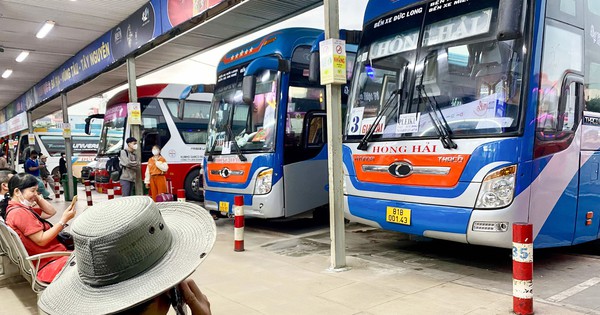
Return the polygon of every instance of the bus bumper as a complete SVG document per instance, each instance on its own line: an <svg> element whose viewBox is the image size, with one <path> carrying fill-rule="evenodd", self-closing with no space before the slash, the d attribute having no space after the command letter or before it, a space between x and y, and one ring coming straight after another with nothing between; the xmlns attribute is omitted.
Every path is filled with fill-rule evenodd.
<svg viewBox="0 0 600 315"><path fill-rule="evenodd" d="M353 221L388 230L439 239L443 239L458 242L467 243L467 229L473 209L433 205L376 199L363 197L345 195L345 214L347 219ZM387 217L387 208L410 209L410 224L403 224L388 222Z"/></svg>
<svg viewBox="0 0 600 315"><path fill-rule="evenodd" d="M246 194L240 193L214 191L209 189L205 189L205 198L204 205L207 210L216 211L233 215L234 196L243 196L244 202L244 216L249 217L254 217L267 219L270 218L279 218L284 216L284 211L282 186L281 181L274 185L270 193L263 195Z"/></svg>

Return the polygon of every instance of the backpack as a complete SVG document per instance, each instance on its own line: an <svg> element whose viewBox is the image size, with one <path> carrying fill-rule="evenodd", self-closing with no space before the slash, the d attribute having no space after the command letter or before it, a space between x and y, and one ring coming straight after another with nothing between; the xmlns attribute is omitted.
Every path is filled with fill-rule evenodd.
<svg viewBox="0 0 600 315"><path fill-rule="evenodd" d="M110 175L110 179L114 182L115 182L119 181L123 170L122 166L120 164L120 154L117 156L110 157L106 164L106 169L107 171ZM128 151L124 150L126 153L128 157Z"/></svg>

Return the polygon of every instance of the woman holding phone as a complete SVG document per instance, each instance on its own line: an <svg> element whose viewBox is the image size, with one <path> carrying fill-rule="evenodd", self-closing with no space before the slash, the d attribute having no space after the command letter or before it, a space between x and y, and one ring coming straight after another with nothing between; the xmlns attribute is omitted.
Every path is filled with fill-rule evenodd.
<svg viewBox="0 0 600 315"><path fill-rule="evenodd" d="M73 219L76 213L74 206L76 198L64 212L59 223L53 226L44 220L56 215L56 209L38 193L38 180L33 175L21 173L13 176L8 183L8 192L0 203L0 214L8 226L12 228L19 236L29 255L33 255L55 251L67 251L67 247L58 241L57 235L68 226L68 222ZM37 279L50 284L69 258L65 256L59 258L49 257L41 260Z"/></svg>

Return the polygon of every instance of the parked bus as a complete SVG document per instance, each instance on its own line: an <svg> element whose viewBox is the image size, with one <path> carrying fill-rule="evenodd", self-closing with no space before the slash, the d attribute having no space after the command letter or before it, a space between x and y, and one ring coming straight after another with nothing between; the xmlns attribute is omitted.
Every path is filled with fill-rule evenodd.
<svg viewBox="0 0 600 315"><path fill-rule="evenodd" d="M598 49L600 10L600 1L521 0L433 1L386 1L372 0L368 3L349 101L350 106L344 139L345 197L346 218L384 229L459 242L510 248L513 222L527 222L533 224L535 248L566 246L599 239L599 212L595 210L600 201L600 181L598 181L600 135L600 53Z"/></svg>
<svg viewBox="0 0 600 315"><path fill-rule="evenodd" d="M64 139L62 129L50 128L34 128L35 140L34 149L40 154L47 156L47 168L53 176L59 176L59 162L61 154L66 152ZM80 131L73 130L72 135L72 148L73 156L71 156L73 176L80 178L82 167L94 159L98 149L99 135L88 135ZM24 163L29 157L30 151L28 135L28 131L24 131L20 133L18 141L17 150L18 162L15 168L17 172L24 172Z"/></svg>
<svg viewBox="0 0 600 315"><path fill-rule="evenodd" d="M324 150L325 136L324 89L316 83L310 83L308 79L308 69L311 45L322 30L303 28L291 28L274 32L228 52L221 60L217 68L217 82L211 110L211 120L209 126L209 139L204 161L205 200L203 205L209 210L228 213L232 210L234 195L244 195L245 215L254 217L267 218L289 217L318 207L327 202L327 165ZM255 95L250 106L243 101L243 79L245 75L256 79Z"/></svg>
<svg viewBox="0 0 600 315"><path fill-rule="evenodd" d="M179 97L188 86L177 84L151 84L137 87L138 101L141 105L142 116L141 137L138 142L142 150L142 175L149 159L152 155L151 149L155 145L160 145L161 150L169 165L169 169L166 176L172 183L173 193L178 189L186 189L186 199L201 201L203 197L201 173L201 163L204 153L207 136L206 130L210 111L210 102L212 98L212 93L197 93L190 95L183 105L183 117L178 118L178 111ZM118 93L109 100L106 106L106 110L97 157L95 180L97 190L101 192L106 191L106 185L111 180L106 168L106 162L113 156L118 155L125 145L125 139L131 136L130 126L127 122L127 104L129 100L128 91L124 90ZM91 118L99 118L103 116L94 116Z"/></svg>
<svg viewBox="0 0 600 315"><path fill-rule="evenodd" d="M324 89L318 82L309 82L309 63L312 44L323 30L300 28L291 28L277 31L228 52L219 63L217 70L217 81L212 105L207 148L204 163L205 209L231 214L234 196L241 195L244 199L245 216L264 218L275 218L288 217L320 207L328 203L327 183L328 183Z"/></svg>

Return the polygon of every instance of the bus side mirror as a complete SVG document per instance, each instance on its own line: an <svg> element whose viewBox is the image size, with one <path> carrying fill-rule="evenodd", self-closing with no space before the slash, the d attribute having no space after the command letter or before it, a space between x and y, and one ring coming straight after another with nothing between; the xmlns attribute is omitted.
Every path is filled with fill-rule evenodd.
<svg viewBox="0 0 600 315"><path fill-rule="evenodd" d="M498 19L497 40L504 41L516 39L522 37L521 27L523 8L523 0L502 0L500 3L498 13Z"/></svg>
<svg viewBox="0 0 600 315"><path fill-rule="evenodd" d="M252 75L250 76L245 76L243 79L242 89L243 95L243 102L249 105L252 105L254 101L256 88L256 77Z"/></svg>
<svg viewBox="0 0 600 315"><path fill-rule="evenodd" d="M320 55L319 51L313 51L315 52L311 52L310 56L309 65L309 82L314 83L319 83L320 79Z"/></svg>
<svg viewBox="0 0 600 315"><path fill-rule="evenodd" d="M185 105L186 101L185 99L180 99L178 103L177 112L177 117L179 120L183 120L184 118Z"/></svg>
<svg viewBox="0 0 600 315"><path fill-rule="evenodd" d="M84 132L89 135L91 135L91 121L94 119L102 119L104 118L104 114L95 114L89 116L85 119L85 123Z"/></svg>

